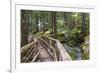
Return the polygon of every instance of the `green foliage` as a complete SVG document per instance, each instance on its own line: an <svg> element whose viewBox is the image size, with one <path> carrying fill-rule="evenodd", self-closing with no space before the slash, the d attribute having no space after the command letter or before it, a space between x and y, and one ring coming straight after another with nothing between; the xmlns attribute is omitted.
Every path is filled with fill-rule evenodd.
<svg viewBox="0 0 100 73"><path fill-rule="evenodd" d="M84 41L81 45L82 51L82 59L87 60L85 59L89 59L89 55L90 57L89 52L89 43L90 45L89 40L89 36L88 34L85 38L84 36Z"/></svg>
<svg viewBox="0 0 100 73"><path fill-rule="evenodd" d="M68 45L71 46L75 46L79 45L82 40L81 36L80 35L81 30L79 28L75 28L67 34L70 36L68 36L69 38L67 42Z"/></svg>
<svg viewBox="0 0 100 73"><path fill-rule="evenodd" d="M72 60L75 60L77 56L75 55L78 54L74 51L72 51L68 54L71 56Z"/></svg>
<svg viewBox="0 0 100 73"><path fill-rule="evenodd" d="M90 52L85 52L87 53L82 53L82 59L84 60L88 60L90 56L89 53Z"/></svg>

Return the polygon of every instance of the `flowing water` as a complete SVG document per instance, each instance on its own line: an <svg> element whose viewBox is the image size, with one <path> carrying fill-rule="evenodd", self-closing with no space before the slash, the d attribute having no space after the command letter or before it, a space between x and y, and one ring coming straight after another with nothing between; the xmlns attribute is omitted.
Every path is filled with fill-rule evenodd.
<svg viewBox="0 0 100 73"><path fill-rule="evenodd" d="M77 46L75 47L71 47L65 44L63 44L64 47L68 53L71 53L73 50L76 54L74 55L76 55L76 59L74 60L81 60L82 59L81 56L81 48Z"/></svg>

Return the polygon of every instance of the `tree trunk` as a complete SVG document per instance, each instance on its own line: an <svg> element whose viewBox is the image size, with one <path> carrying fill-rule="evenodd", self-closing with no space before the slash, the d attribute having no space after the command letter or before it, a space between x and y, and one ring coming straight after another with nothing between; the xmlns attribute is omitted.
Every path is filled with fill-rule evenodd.
<svg viewBox="0 0 100 73"><path fill-rule="evenodd" d="M80 14L82 15L82 22L81 33L82 37L84 37L86 32L86 14L84 13Z"/></svg>
<svg viewBox="0 0 100 73"><path fill-rule="evenodd" d="M51 23L52 29L53 36L55 39L57 34L57 30L56 19L56 12L52 12L51 17L51 21L52 25Z"/></svg>
<svg viewBox="0 0 100 73"><path fill-rule="evenodd" d="M40 31L39 30L38 26L39 18L37 15L35 18L35 22L36 32Z"/></svg>
<svg viewBox="0 0 100 73"><path fill-rule="evenodd" d="M28 12L29 11L22 10L21 13L21 47L27 44L28 43L28 39L27 36L28 38L29 28L29 24L28 17L29 19Z"/></svg>
<svg viewBox="0 0 100 73"><path fill-rule="evenodd" d="M67 25L66 20L66 12L64 12L64 24Z"/></svg>

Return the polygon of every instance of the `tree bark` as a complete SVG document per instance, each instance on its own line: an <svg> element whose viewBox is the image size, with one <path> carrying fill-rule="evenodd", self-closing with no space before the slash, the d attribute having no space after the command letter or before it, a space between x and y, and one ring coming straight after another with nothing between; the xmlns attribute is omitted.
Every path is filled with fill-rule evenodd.
<svg viewBox="0 0 100 73"><path fill-rule="evenodd" d="M53 36L55 39L57 34L57 30L56 19L56 12L52 12L51 17L52 21L50 22L52 22L51 27L52 25L52 30Z"/></svg>
<svg viewBox="0 0 100 73"><path fill-rule="evenodd" d="M29 19L28 21L29 16L28 15L28 11L22 10L21 11L21 47L27 44L28 43L28 39L29 29Z"/></svg>
<svg viewBox="0 0 100 73"><path fill-rule="evenodd" d="M64 12L64 24L67 25L66 20L66 12Z"/></svg>
<svg viewBox="0 0 100 73"><path fill-rule="evenodd" d="M84 37L86 32L86 14L84 13L80 14L82 15L82 22L81 33L82 37Z"/></svg>
<svg viewBox="0 0 100 73"><path fill-rule="evenodd" d="M40 31L39 30L38 26L39 18L37 15L35 18L35 20L36 32Z"/></svg>

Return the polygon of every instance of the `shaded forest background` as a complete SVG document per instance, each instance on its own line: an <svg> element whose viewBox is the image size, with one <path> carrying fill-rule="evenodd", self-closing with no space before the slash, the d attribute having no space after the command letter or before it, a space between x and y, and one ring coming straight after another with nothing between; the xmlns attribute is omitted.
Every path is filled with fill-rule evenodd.
<svg viewBox="0 0 100 73"><path fill-rule="evenodd" d="M89 43L90 45L89 40L89 31L90 17L89 13L73 12L64 12L48 11L43 11L27 10L21 10L21 47L24 46L32 41L32 38L35 36L39 37L40 35L44 35L52 37L56 39L59 39L60 41L66 49L74 61L75 60L80 60L80 59L84 60L89 59Z"/></svg>

